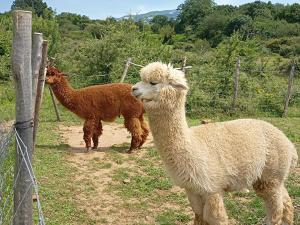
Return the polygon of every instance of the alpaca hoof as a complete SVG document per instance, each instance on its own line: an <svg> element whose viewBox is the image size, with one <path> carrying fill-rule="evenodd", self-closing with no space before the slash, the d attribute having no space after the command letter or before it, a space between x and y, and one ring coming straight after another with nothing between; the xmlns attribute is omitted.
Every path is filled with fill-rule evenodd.
<svg viewBox="0 0 300 225"><path fill-rule="evenodd" d="M93 149L91 150L95 150L99 147L95 146L91 148Z"/></svg>
<svg viewBox="0 0 300 225"><path fill-rule="evenodd" d="M133 153L134 149L130 149L126 152L129 154Z"/></svg>
<svg viewBox="0 0 300 225"><path fill-rule="evenodd" d="M91 147L87 147L85 152L88 153L91 149Z"/></svg>

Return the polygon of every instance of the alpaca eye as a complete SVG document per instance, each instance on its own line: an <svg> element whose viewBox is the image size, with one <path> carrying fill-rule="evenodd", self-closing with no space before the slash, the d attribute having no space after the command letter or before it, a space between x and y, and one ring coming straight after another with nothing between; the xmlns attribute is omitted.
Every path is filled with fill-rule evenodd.
<svg viewBox="0 0 300 225"><path fill-rule="evenodd" d="M150 82L151 85L155 85L159 83L154 82Z"/></svg>

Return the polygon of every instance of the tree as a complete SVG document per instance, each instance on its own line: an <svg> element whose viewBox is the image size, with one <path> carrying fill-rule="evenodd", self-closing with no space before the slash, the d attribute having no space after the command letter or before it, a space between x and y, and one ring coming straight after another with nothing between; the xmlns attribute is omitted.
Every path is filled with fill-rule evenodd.
<svg viewBox="0 0 300 225"><path fill-rule="evenodd" d="M60 39L60 35L58 23L57 24L56 20L51 19L45 19L41 17L33 16L32 27L33 32L39 32L43 34L43 38L47 40L48 40L48 53L50 56L54 56L56 54L58 47Z"/></svg>
<svg viewBox="0 0 300 225"><path fill-rule="evenodd" d="M262 17L272 19L272 17L273 19L271 10L272 8L272 4L265 3L260 1L254 1L256 2L246 4L241 6L240 9L240 11L244 14L249 16L253 19L255 19L257 17Z"/></svg>
<svg viewBox="0 0 300 225"><path fill-rule="evenodd" d="M228 24L227 25L226 30L226 34L229 36L235 32L235 31L239 31L243 30L243 32L249 32L249 27L252 22L252 20L250 16L244 15L238 15L238 16L231 18Z"/></svg>
<svg viewBox="0 0 300 225"><path fill-rule="evenodd" d="M205 16L210 14L213 10L213 6L216 4L211 0L186 0L183 4L179 5L178 9L180 13L177 20L178 22L176 30L180 32L183 32L186 26L191 26L195 27Z"/></svg>
<svg viewBox="0 0 300 225"><path fill-rule="evenodd" d="M174 28L169 25L167 25L163 26L160 30L160 34L162 38L162 43L165 44L173 44L172 36L174 35Z"/></svg>
<svg viewBox="0 0 300 225"><path fill-rule="evenodd" d="M104 37L107 33L107 26L104 25L99 23L92 23L94 24L89 24L86 29L86 30L90 32L94 38L99 39L105 38Z"/></svg>
<svg viewBox="0 0 300 225"><path fill-rule="evenodd" d="M14 0L11 7L12 10L17 9L31 10L38 16L46 17L48 18L53 16L54 14L53 10L50 7L49 9L46 3L45 3L41 0Z"/></svg>
<svg viewBox="0 0 300 225"><path fill-rule="evenodd" d="M87 25L88 23L89 25L90 20L88 17L83 15L83 16L73 13L63 12L56 17L60 26L61 27L65 27L67 23L68 24L72 26L66 26L72 28L72 27L76 29L76 27L80 30L84 30Z"/></svg>
<svg viewBox="0 0 300 225"><path fill-rule="evenodd" d="M194 29L196 34L199 38L208 40L212 47L216 47L226 36L225 35L225 29L227 25L229 18L228 16L221 14L215 13L213 13L203 18L203 20L199 23L197 28Z"/></svg>
<svg viewBox="0 0 300 225"><path fill-rule="evenodd" d="M154 33L159 33L159 30L164 26L168 24L168 18L165 16L161 15L157 15L156 17L155 15L151 21L151 28Z"/></svg>
<svg viewBox="0 0 300 225"><path fill-rule="evenodd" d="M0 81L5 80L9 80L9 78L11 74L11 56L12 36L12 31L10 30L12 26L11 16L7 13L8 14L0 14L0 25L1 23L0 30Z"/></svg>
<svg viewBox="0 0 300 225"><path fill-rule="evenodd" d="M294 3L296 4L291 5L286 7L283 13L282 19L285 19L287 22L292 23L300 23L300 4Z"/></svg>

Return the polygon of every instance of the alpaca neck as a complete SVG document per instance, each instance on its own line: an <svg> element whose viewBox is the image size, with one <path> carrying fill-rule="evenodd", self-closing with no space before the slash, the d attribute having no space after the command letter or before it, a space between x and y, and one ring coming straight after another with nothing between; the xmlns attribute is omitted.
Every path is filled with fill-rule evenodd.
<svg viewBox="0 0 300 225"><path fill-rule="evenodd" d="M165 150L174 151L178 147L178 143L181 142L184 146L186 142L190 137L186 120L184 104L170 110L167 109L163 110L159 110L148 113L150 126L154 139L155 143L160 150L161 147L163 152L167 151ZM177 146L174 149L174 143Z"/></svg>
<svg viewBox="0 0 300 225"><path fill-rule="evenodd" d="M209 171L206 165L207 158L201 147L201 143L196 140L192 132L188 127L186 120L184 104L181 107L170 110L157 110L157 112L148 112L149 123L156 147L165 165L168 172L175 184L186 189L195 190L198 192L206 192L213 189L210 185Z"/></svg>
<svg viewBox="0 0 300 225"><path fill-rule="evenodd" d="M70 86L68 82L65 78L61 78L61 81L58 83L52 84L51 87L56 97L60 103L70 110L74 110L76 108L76 104L75 100L74 95L76 91Z"/></svg>

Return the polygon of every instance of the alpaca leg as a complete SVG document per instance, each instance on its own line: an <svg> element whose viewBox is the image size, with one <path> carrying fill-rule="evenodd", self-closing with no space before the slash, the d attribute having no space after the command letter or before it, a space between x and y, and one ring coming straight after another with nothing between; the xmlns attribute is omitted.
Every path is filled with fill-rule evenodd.
<svg viewBox="0 0 300 225"><path fill-rule="evenodd" d="M102 124L100 119L95 125L94 131L92 139L93 139L93 143L94 143L93 149L97 149L99 141L99 137L101 136L103 130L102 128Z"/></svg>
<svg viewBox="0 0 300 225"><path fill-rule="evenodd" d="M282 192L283 184L280 182L276 180L272 181L268 181L268 182L261 181L257 181L253 186L258 196L259 196L264 200L267 214L267 224L270 225L282 225L283 211L283 196Z"/></svg>
<svg viewBox="0 0 300 225"><path fill-rule="evenodd" d="M147 123L143 120L143 116L139 118L140 120L141 126L143 131L142 136L142 140L139 145L138 147L140 148L145 142L147 138L147 137L149 134L149 128Z"/></svg>
<svg viewBox="0 0 300 225"><path fill-rule="evenodd" d="M141 127L141 124L138 118L125 118L125 120L124 124L127 129L131 134L132 136L131 145L129 150L128 153L130 153L135 149L137 149L142 141L142 137L143 131Z"/></svg>
<svg viewBox="0 0 300 225"><path fill-rule="evenodd" d="M90 150L91 146L91 139L93 135L94 125L95 121L92 119L88 119L90 120L86 120L84 124L83 131L84 133L83 138L85 142L87 151Z"/></svg>
<svg viewBox="0 0 300 225"><path fill-rule="evenodd" d="M206 197L205 202L203 216L204 214L204 221L207 222L208 225L228 225L228 219L225 207L224 208L223 198L221 194L219 193L215 193L217 194L213 194Z"/></svg>
<svg viewBox="0 0 300 225"><path fill-rule="evenodd" d="M194 225L205 225L205 222L203 220L203 207L204 205L202 197L200 195L190 192L186 190L187 196L194 213L195 213Z"/></svg>
<svg viewBox="0 0 300 225"><path fill-rule="evenodd" d="M281 224L286 225L291 225L293 224L294 214L294 208L292 204L292 201L285 187L283 186L282 190L283 204L283 223Z"/></svg>

